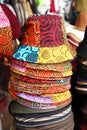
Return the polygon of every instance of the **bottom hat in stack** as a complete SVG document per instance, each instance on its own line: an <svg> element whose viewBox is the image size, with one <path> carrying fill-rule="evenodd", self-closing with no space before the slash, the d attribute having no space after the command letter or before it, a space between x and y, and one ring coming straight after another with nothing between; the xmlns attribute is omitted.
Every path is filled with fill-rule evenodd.
<svg viewBox="0 0 87 130"><path fill-rule="evenodd" d="M74 58L74 53L67 41L65 37L65 32L63 28L64 27L63 22L61 18L55 15L47 15L43 16L31 16L25 24L24 28L22 44L14 54L12 58L10 70L11 70L11 77L9 83L9 93L12 99L12 101L9 106L9 110L11 114L14 118L14 123L16 127L17 130L19 129L24 130L28 129L32 130L36 129L43 130L73 130L74 126L74 120L71 103L72 99L72 96L70 90L71 86L70 82L71 80L72 70L72 66L70 61ZM51 38L50 40L48 39ZM28 42L26 41L29 40ZM48 41L43 41L46 40Z"/></svg>

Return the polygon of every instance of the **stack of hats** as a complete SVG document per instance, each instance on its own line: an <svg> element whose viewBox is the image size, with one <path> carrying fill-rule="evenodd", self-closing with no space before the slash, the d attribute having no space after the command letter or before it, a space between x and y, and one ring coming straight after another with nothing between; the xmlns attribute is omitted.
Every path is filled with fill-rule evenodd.
<svg viewBox="0 0 87 130"><path fill-rule="evenodd" d="M14 46L16 45L13 45L13 40L18 39L20 36L21 31L20 26L20 25L16 16L9 7L5 4L0 4L0 59L6 57L10 60L12 57L14 50Z"/></svg>
<svg viewBox="0 0 87 130"><path fill-rule="evenodd" d="M76 55L76 52L75 52L67 41L65 29L64 24L62 17L50 14L50 15L33 16L28 19L25 23L24 27L23 28L23 33L21 41L21 44L17 51L14 54L11 63L11 77L9 83L9 93L12 99L13 99L10 104L9 106L9 110L11 114L12 114L14 118L14 122L17 130L21 129L22 130L28 129L29 130L39 129L40 130L53 130L51 129L60 130L73 130L74 126L74 122L72 109L71 105L72 97L70 90L71 86L70 82L72 73L72 69L71 60L73 60Z"/></svg>
<svg viewBox="0 0 87 130"><path fill-rule="evenodd" d="M79 102L80 101L78 105L79 105L79 109L80 113L81 114L77 115L81 117L80 124L81 129L84 130L81 128L85 126L86 125L87 127L87 26L85 32L85 33L83 41L82 41L77 49L77 70L76 68L77 72L76 85L75 89L77 93L76 93L78 97ZM83 122L85 123L82 123Z"/></svg>

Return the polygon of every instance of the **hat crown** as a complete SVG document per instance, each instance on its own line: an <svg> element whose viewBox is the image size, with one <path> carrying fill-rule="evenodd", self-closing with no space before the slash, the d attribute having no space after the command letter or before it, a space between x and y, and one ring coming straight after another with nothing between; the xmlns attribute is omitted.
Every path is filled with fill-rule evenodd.
<svg viewBox="0 0 87 130"><path fill-rule="evenodd" d="M62 17L54 15L42 15L40 16L33 16L28 19L25 23L23 30L22 41L23 44L31 46L44 47L52 47L61 45L65 43L66 41L67 43L65 29L64 25L64 21L63 21Z"/></svg>

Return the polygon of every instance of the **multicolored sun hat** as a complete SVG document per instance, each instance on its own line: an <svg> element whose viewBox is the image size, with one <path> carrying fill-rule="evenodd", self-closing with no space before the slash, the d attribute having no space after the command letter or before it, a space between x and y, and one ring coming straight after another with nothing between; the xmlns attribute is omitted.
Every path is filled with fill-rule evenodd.
<svg viewBox="0 0 87 130"><path fill-rule="evenodd" d="M13 72L11 72L11 76L10 80L19 80L20 82L20 80L24 82L30 83L41 84L39 83L46 84L44 83L51 84L57 84L66 82L71 80L71 77L70 76L62 78L58 78L57 80L53 79L54 80L49 80L45 79L47 80L41 79L37 79L26 76L21 75Z"/></svg>
<svg viewBox="0 0 87 130"><path fill-rule="evenodd" d="M45 80L49 79L47 80L53 80L53 79L57 80L59 78L68 77L66 76L71 76L73 73L71 69L63 72L54 71L46 70L31 69L30 69L23 67L15 65L12 65L11 67L11 71L16 73L22 75L33 78L40 79L47 79Z"/></svg>
<svg viewBox="0 0 87 130"><path fill-rule="evenodd" d="M41 63L45 64L50 63L58 63L63 62L65 61L74 59L75 55L76 57L76 52L74 51L72 47L68 42L66 36L65 28L64 26L64 22L62 18L62 17L55 15L42 15L40 16L33 16L28 19L27 20L23 28L23 32L22 37L21 44L18 50L14 53L13 58L27 62L36 63Z"/></svg>

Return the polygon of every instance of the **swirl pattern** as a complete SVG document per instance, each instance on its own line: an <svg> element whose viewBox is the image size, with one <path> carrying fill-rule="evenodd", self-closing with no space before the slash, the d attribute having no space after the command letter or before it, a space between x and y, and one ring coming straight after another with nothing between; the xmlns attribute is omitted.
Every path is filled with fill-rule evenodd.
<svg viewBox="0 0 87 130"><path fill-rule="evenodd" d="M62 45L57 47L48 47L50 48L46 47L38 48L39 47L29 46L21 45L18 50L14 53L13 58L27 62L34 63L40 63L44 64L55 63L59 63L64 62L68 60L72 60L74 57L75 54L72 50L71 52L70 48L65 44Z"/></svg>
<svg viewBox="0 0 87 130"><path fill-rule="evenodd" d="M22 41L23 44L31 46L44 47L53 47L61 45L65 43L66 42L65 35L65 29L63 25L64 23L63 24L63 20L60 16L52 15L54 16L48 15L46 16L37 16L39 17L34 16L30 17L26 22L24 28L23 36Z"/></svg>
<svg viewBox="0 0 87 130"><path fill-rule="evenodd" d="M0 57L5 56L9 58L12 57L13 52L12 43L12 33L10 25L9 27L1 28L0 31Z"/></svg>

